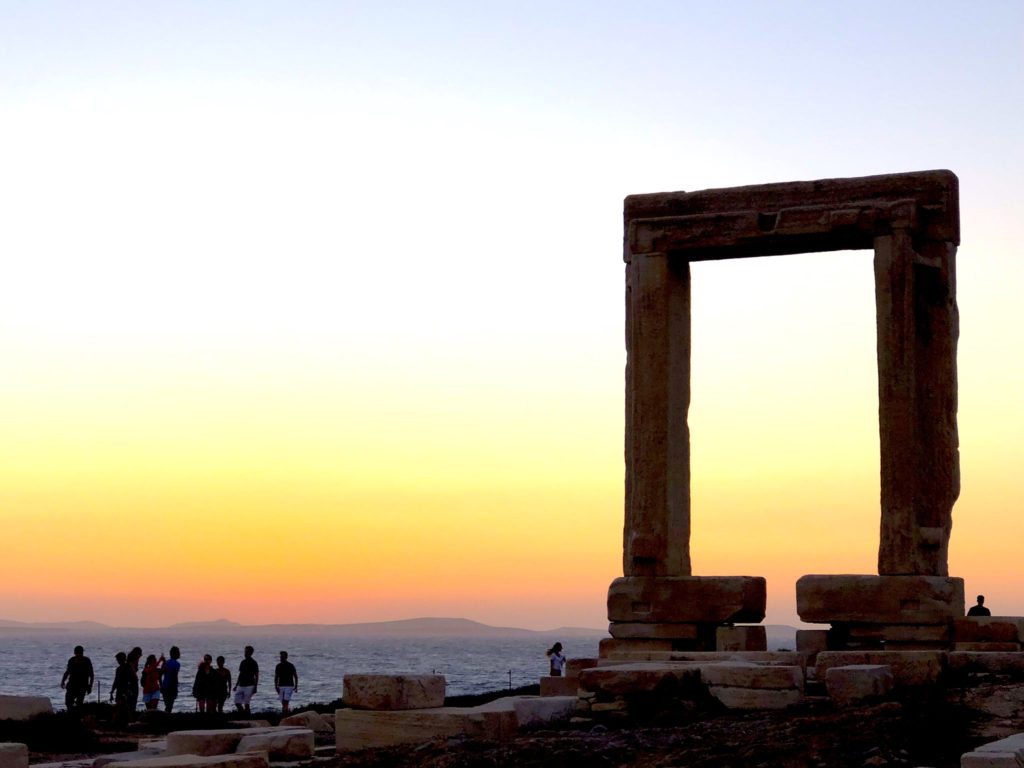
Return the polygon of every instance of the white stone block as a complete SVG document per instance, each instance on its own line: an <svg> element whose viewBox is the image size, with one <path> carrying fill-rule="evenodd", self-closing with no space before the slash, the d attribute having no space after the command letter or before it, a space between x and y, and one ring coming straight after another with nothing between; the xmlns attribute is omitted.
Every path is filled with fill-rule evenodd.
<svg viewBox="0 0 1024 768"><path fill-rule="evenodd" d="M39 716L54 713L50 699L44 696L26 696L0 695L0 720L14 720L19 721L28 720Z"/></svg>
<svg viewBox="0 0 1024 768"><path fill-rule="evenodd" d="M333 714L329 715L323 715L314 711L308 711L296 714L280 719L280 725L285 726L291 726L311 729L317 733L333 732L334 728L333 721Z"/></svg>
<svg viewBox="0 0 1024 768"><path fill-rule="evenodd" d="M171 732L166 737L166 754L172 756L181 755L204 756L224 755L235 752L237 746L243 735L251 729L213 729L211 730L187 730Z"/></svg>
<svg viewBox="0 0 1024 768"><path fill-rule="evenodd" d="M574 712L577 701L576 695L570 696L560 696L538 697L526 696L508 697L513 699L513 705L519 727L537 726L558 722L568 721Z"/></svg>
<svg viewBox="0 0 1024 768"><path fill-rule="evenodd" d="M272 759L280 759L289 760L313 758L315 748L315 739L314 732L310 729L290 727L281 728L243 735L236 748L236 752L240 753L249 752L267 752Z"/></svg>
<svg viewBox="0 0 1024 768"><path fill-rule="evenodd" d="M345 676L343 683L343 701L351 708L387 711L436 708L444 705L446 682L443 675L374 675L358 674Z"/></svg>
<svg viewBox="0 0 1024 768"><path fill-rule="evenodd" d="M559 696L575 696L578 689L579 681L577 677L559 677L545 676L540 678L540 695L544 697Z"/></svg>
<svg viewBox="0 0 1024 768"><path fill-rule="evenodd" d="M892 690L894 683L891 667L887 665L850 665L830 668L826 671L826 685L829 695L837 705L846 706L886 696Z"/></svg>
<svg viewBox="0 0 1024 768"><path fill-rule="evenodd" d="M795 689L758 689L720 686L712 686L708 688L712 696L728 708L733 709L782 709L799 703L802 698L802 691Z"/></svg>
<svg viewBox="0 0 1024 768"><path fill-rule="evenodd" d="M825 680L829 667L869 664L890 666L896 686L908 686L931 685L938 682L945 666L947 653L940 651L828 651L817 654L817 679Z"/></svg>
<svg viewBox="0 0 1024 768"><path fill-rule="evenodd" d="M208 756L200 756L188 754L159 757L130 761L118 763L118 768L268 768L269 760L266 753L246 753Z"/></svg>
<svg viewBox="0 0 1024 768"><path fill-rule="evenodd" d="M656 690L668 693L690 686L697 687L700 683L700 670L698 665L692 662L638 662L602 666L581 671L579 679L579 688L587 692L602 693L614 696L633 693L650 693Z"/></svg>
<svg viewBox="0 0 1024 768"><path fill-rule="evenodd" d="M27 745L19 743L0 743L0 768L28 768L29 761Z"/></svg>
<svg viewBox="0 0 1024 768"><path fill-rule="evenodd" d="M504 703L500 701L477 707L453 707L392 711L341 709L336 711L335 734L337 751L341 753L363 749L422 743L438 738L461 736L491 740L503 740L511 738L517 732L518 720L512 703Z"/></svg>
<svg viewBox="0 0 1024 768"><path fill-rule="evenodd" d="M739 662L722 662L700 666L702 679L710 686L725 686L758 689L772 689L776 690L793 689L802 690L804 683L803 670L797 666L770 666Z"/></svg>
<svg viewBox="0 0 1024 768"><path fill-rule="evenodd" d="M767 650L766 628L762 625L755 626L721 626L716 628L716 652L727 652L750 651L754 652Z"/></svg>
<svg viewBox="0 0 1024 768"><path fill-rule="evenodd" d="M1024 764L1024 733L1018 733L1002 739L982 745L972 752L961 755L961 768L1021 768Z"/></svg>

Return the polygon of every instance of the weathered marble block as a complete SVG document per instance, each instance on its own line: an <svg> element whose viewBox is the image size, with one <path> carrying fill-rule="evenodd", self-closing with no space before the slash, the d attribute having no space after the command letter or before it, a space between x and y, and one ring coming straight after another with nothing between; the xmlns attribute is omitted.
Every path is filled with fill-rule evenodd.
<svg viewBox="0 0 1024 768"><path fill-rule="evenodd" d="M566 678L576 678L582 670L592 668L598 666L598 658L588 657L586 658L573 658L567 659L564 672Z"/></svg>
<svg viewBox="0 0 1024 768"><path fill-rule="evenodd" d="M800 666L775 666L738 662L718 662L700 666L702 680L710 686L721 686L771 690L792 689L803 690L804 682L804 673Z"/></svg>
<svg viewBox="0 0 1024 768"><path fill-rule="evenodd" d="M641 662L599 667L582 671L579 678L579 689L585 692L616 696L625 694L661 692L667 695L699 690L701 683L701 672L699 666L692 662Z"/></svg>
<svg viewBox="0 0 1024 768"><path fill-rule="evenodd" d="M817 575L805 575L796 584L798 614L803 621L814 623L882 624L888 625L905 624L927 625L948 623L964 613L964 595L963 580L959 578L930 576Z"/></svg>
<svg viewBox="0 0 1024 768"><path fill-rule="evenodd" d="M560 677L544 676L540 678L540 697L549 697L575 696L578 689L579 682L578 677Z"/></svg>
<svg viewBox="0 0 1024 768"><path fill-rule="evenodd" d="M829 695L837 705L846 706L883 697L893 689L894 681L891 667L887 665L850 665L827 668L825 681Z"/></svg>
<svg viewBox="0 0 1024 768"><path fill-rule="evenodd" d="M302 728L307 728L317 733L333 732L334 727L333 722L333 715L323 715L314 711L307 711L285 717L280 720L280 726L292 726Z"/></svg>
<svg viewBox="0 0 1024 768"><path fill-rule="evenodd" d="M961 756L961 768L1018 768L1024 764L1024 733L1017 733L1005 738L982 745L973 751Z"/></svg>
<svg viewBox="0 0 1024 768"><path fill-rule="evenodd" d="M608 590L608 619L613 622L664 624L673 623L710 623L759 622L765 617L766 597L766 582L763 577L741 576L700 577L690 576L668 577L654 576L638 576L615 578Z"/></svg>
<svg viewBox="0 0 1024 768"><path fill-rule="evenodd" d="M266 752L273 759L289 760L308 759L313 757L315 749L315 736L312 730L304 728L281 728L257 732L243 736L236 747L236 752L240 753L251 752Z"/></svg>
<svg viewBox="0 0 1024 768"><path fill-rule="evenodd" d="M440 708L444 703L446 684L444 676L438 675L379 675L358 674L345 676L343 682L343 701L351 708L386 711Z"/></svg>
<svg viewBox="0 0 1024 768"><path fill-rule="evenodd" d="M795 641L797 651L812 657L816 656L820 652L828 650L828 630L809 630L797 629Z"/></svg>
<svg viewBox="0 0 1024 768"><path fill-rule="evenodd" d="M29 756L27 745L19 743L0 743L0 768L28 768L29 764Z"/></svg>
<svg viewBox="0 0 1024 768"><path fill-rule="evenodd" d="M767 645L766 630L764 626L722 626L716 628L716 651L722 652L731 651L767 651Z"/></svg>
<svg viewBox="0 0 1024 768"><path fill-rule="evenodd" d="M651 623L629 622L612 622L609 626L609 634L615 639L666 639L695 640L699 636L701 625L694 623Z"/></svg>
<svg viewBox="0 0 1024 768"><path fill-rule="evenodd" d="M190 754L174 755L129 761L118 763L118 768L268 768L269 760L266 753L234 753L221 755L199 756Z"/></svg>
<svg viewBox="0 0 1024 768"><path fill-rule="evenodd" d="M444 707L426 710L377 711L371 710L338 710L335 714L335 741L339 753L405 744L413 744L453 736L466 736L497 741L512 738L518 728L519 720L516 714L514 695L476 707Z"/></svg>
<svg viewBox="0 0 1024 768"><path fill-rule="evenodd" d="M14 720L19 721L28 720L39 716L54 713L50 699L44 696L30 696L0 695L0 720Z"/></svg>
<svg viewBox="0 0 1024 768"><path fill-rule="evenodd" d="M967 617L956 619L954 623L954 635L956 642L987 642L1009 643L1020 642L1024 637L1024 618L1018 617L993 617Z"/></svg>
<svg viewBox="0 0 1024 768"><path fill-rule="evenodd" d="M921 651L881 651L828 651L817 654L817 680L826 680L828 669L835 667L857 665L888 665L892 670L895 685L909 687L923 685L933 685L938 683L944 670L947 654L942 651L925 650Z"/></svg>
<svg viewBox="0 0 1024 768"><path fill-rule="evenodd" d="M794 689L759 689L736 687L712 686L709 690L712 696L729 709L753 710L762 709L781 709L798 704L803 698L802 691Z"/></svg>

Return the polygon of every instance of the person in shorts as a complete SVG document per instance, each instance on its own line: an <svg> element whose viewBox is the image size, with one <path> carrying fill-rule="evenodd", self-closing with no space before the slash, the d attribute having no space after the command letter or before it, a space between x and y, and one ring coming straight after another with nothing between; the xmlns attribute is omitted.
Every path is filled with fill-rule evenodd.
<svg viewBox="0 0 1024 768"><path fill-rule="evenodd" d="M80 645L74 648L72 657L68 660L66 669L61 681L61 688L66 690L65 701L66 707L69 712L78 707L82 707L86 695L92 691L94 680L94 672L91 660L84 653L84 648Z"/></svg>
<svg viewBox="0 0 1024 768"><path fill-rule="evenodd" d="M254 650L252 646L246 646L244 650L244 657L240 665L237 679L234 688L235 693L234 700L237 711L249 714L251 699L257 690L259 673L258 664L253 657Z"/></svg>
<svg viewBox="0 0 1024 768"><path fill-rule="evenodd" d="M223 707L231 691L232 677L230 670L225 667L225 658L219 655L216 659L216 666L214 669L216 684L215 688L216 694L216 711L223 714Z"/></svg>
<svg viewBox="0 0 1024 768"><path fill-rule="evenodd" d="M297 691L298 685L298 676L297 671L293 664L288 661L288 655L287 651L280 651L280 662L275 669L275 688L282 705L282 713L287 715L290 708L290 703L293 693Z"/></svg>
<svg viewBox="0 0 1024 768"><path fill-rule="evenodd" d="M172 646L169 651L170 658L165 661L163 665L160 684L160 689L165 705L165 712L172 712L174 703L178 695L180 665L180 649L176 646Z"/></svg>
<svg viewBox="0 0 1024 768"><path fill-rule="evenodd" d="M155 710L158 706L160 699L160 682L161 670L164 660L162 655L159 662L154 654L148 654L141 676L142 699L146 710Z"/></svg>

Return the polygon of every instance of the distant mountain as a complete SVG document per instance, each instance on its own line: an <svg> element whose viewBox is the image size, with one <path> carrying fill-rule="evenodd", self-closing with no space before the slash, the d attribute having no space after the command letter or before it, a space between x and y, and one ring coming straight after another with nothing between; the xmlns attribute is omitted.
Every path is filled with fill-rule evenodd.
<svg viewBox="0 0 1024 768"><path fill-rule="evenodd" d="M209 630L216 631L236 629L244 627L240 623L224 619L219 619L211 621L202 621L182 622L170 625L167 629L186 630Z"/></svg>
<svg viewBox="0 0 1024 768"><path fill-rule="evenodd" d="M608 634L602 629L567 627L542 631L510 627L497 627L462 618L440 618L428 617L393 621L347 624L281 624L245 625L225 619L206 621L180 622L164 628L144 628L114 627L90 621L30 623L0 619L0 632L46 631L53 632L98 634L119 633L146 634L176 632L226 634L317 635L349 637L527 637L599 637Z"/></svg>
<svg viewBox="0 0 1024 768"><path fill-rule="evenodd" d="M0 619L0 631L8 630L21 631L85 632L90 633L109 631L113 629L107 625L92 621L50 622L24 622Z"/></svg>

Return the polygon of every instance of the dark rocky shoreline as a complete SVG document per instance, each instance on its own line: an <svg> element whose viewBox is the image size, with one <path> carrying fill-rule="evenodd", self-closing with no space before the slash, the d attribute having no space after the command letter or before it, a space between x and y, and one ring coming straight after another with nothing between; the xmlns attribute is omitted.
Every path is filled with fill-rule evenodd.
<svg viewBox="0 0 1024 768"><path fill-rule="evenodd" d="M870 706L838 708L826 699L812 697L796 707L781 711L741 712L702 707L660 714L643 720L619 717L524 732L504 743L455 738L435 741L415 747L376 749L336 756L329 749L312 764L325 768L414 768L484 768L565 766L569 768L595 768L635 766L639 768L782 767L844 768L899 767L957 768L962 754L984 743L1024 729L1024 685L998 675L978 675L952 686L934 688ZM29 722L0 721L0 741L19 741L29 745L31 763L55 762L136 749L139 741L175 730L224 727L237 718L232 715L210 716L193 713L143 714L124 731L110 728L108 705L87 705L78 717L61 712ZM496 698L509 692L497 692L451 703L463 705ZM259 712L251 718L276 723L280 713ZM340 701L303 708L332 713Z"/></svg>

